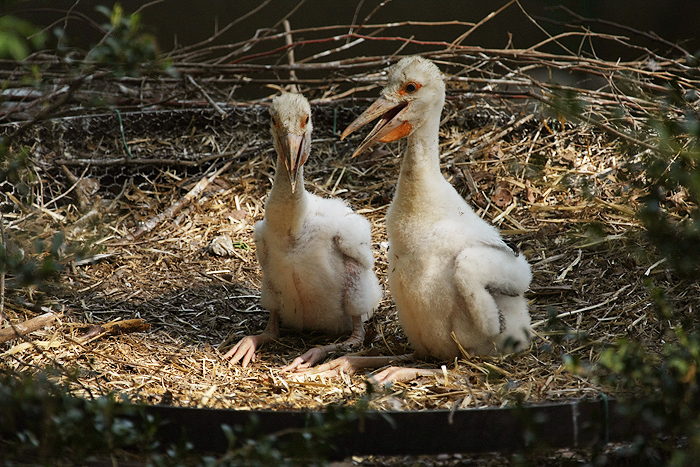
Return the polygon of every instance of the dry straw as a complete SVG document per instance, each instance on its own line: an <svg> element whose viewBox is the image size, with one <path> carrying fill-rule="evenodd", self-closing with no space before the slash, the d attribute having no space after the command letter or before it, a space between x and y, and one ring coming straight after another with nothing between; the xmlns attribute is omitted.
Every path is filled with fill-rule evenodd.
<svg viewBox="0 0 700 467"><path fill-rule="evenodd" d="M4 189L6 241L31 250L32 243L63 231L69 243L89 246L87 257L67 262L68 268L48 290L20 289L4 290L4 332L44 313L49 308L55 321L0 344L1 366L18 372L36 371L50 364L62 370L53 376L78 394L92 396L112 391L151 403L234 408L318 408L332 402L351 403L366 392L364 375L310 380L278 373L278 369L310 346L328 341L324 336L289 333L260 350L257 363L246 369L224 363L220 345L262 330L268 313L259 306L260 275L252 235L254 222L260 219L274 169L265 106L269 96L243 101L229 97L264 85L295 86L312 98L316 131L313 154L306 172L308 189L321 196L340 196L372 222L378 275L386 278L385 215L398 175L401 143L389 145L351 161L349 157L360 136L341 143L337 135L383 84L381 72L408 48L436 61L446 73L449 96L441 128L442 172L484 218L496 224L528 257L535 274L529 297L536 336L529 351L502 357L464 357L451 362L425 362L445 373L379 391L370 406L379 409L467 408L509 404L517 398L528 402L593 397L607 389L563 366L563 354L594 360L602 348L623 335L659 347L660 325L644 281L649 277L666 290L673 306L690 312L700 297L698 286L677 280L643 238L635 213L640 192L630 186L632 174L625 166L655 143L639 131L652 116L680 117L682 111L658 98L672 81L685 93L697 92L698 81L684 50L658 40L656 49L667 47L670 57L634 44L625 35L630 30L616 24L618 34L594 33L595 23L573 15L566 31L525 48L486 49L465 43L472 32L498 21L499 9L480 22L371 24L371 16L359 24L297 30L276 25L250 40L214 46L216 38L166 54L182 77L118 78L85 62L92 79L75 78L60 57L41 52L26 61L43 67L48 87L19 95L0 109L4 132L29 147L34 174L32 203L23 203L13 188ZM398 325L390 290L369 326L364 354L401 354L409 347ZM587 45L601 41L613 42L639 54L638 60L609 61L596 57ZM438 42L400 35L406 27L459 28L461 33ZM597 84L593 88L538 79L541 71L581 76ZM140 319L151 330L138 332L104 332L107 322ZM4 64L1 79L21 90L22 66ZM355 53L371 42L394 45L393 54ZM96 94L114 103L109 113L83 105ZM226 257L213 255L211 246L219 237L231 240ZM43 122L48 104L61 101L53 110L60 116L82 115ZM546 325L551 314L566 324L569 332ZM575 120L569 98L574 92L582 111ZM688 202L679 194L676 213L681 218ZM566 48L574 37L581 47ZM521 9L525 20L537 21ZM520 8L512 1L503 8Z"/></svg>

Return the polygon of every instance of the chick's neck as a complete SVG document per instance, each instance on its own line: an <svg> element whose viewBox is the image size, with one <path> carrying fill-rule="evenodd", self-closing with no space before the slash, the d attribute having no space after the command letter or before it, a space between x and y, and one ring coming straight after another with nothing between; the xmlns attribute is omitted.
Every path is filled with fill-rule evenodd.
<svg viewBox="0 0 700 467"><path fill-rule="evenodd" d="M307 206L307 193L304 185L303 166L298 168L296 185L294 193L292 192L289 174L281 158L278 155L276 169L272 187L266 206L265 217L268 223L275 227L290 233L294 234L300 230L303 226L304 216Z"/></svg>
<svg viewBox="0 0 700 467"><path fill-rule="evenodd" d="M407 137L407 148L403 157L397 189L393 204L395 204L394 208L402 212L414 212L418 210L423 211L439 204L441 197L439 188L446 182L440 170L439 147L439 114L436 118L428 118Z"/></svg>

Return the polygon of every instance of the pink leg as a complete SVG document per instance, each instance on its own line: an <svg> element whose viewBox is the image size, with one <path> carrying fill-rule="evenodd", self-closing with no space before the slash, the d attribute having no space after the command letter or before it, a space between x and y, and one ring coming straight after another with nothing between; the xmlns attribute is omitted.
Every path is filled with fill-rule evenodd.
<svg viewBox="0 0 700 467"><path fill-rule="evenodd" d="M327 356L330 351L340 351L347 352L363 342L365 333L364 324L362 320L359 316L353 316L353 331L350 337L342 343L334 344L312 348L302 355L298 357L290 364L282 368L280 371L285 372L295 371L299 372L309 368Z"/></svg>
<svg viewBox="0 0 700 467"><path fill-rule="evenodd" d="M369 377L368 381L376 385L386 385L395 382L401 382L410 381L422 376L444 375L443 374L442 370L434 369L424 369L392 366L376 374Z"/></svg>
<svg viewBox="0 0 700 467"><path fill-rule="evenodd" d="M256 360L255 350L258 347L279 337L279 320L277 310L271 310L268 322L264 331L260 334L251 336L247 336L242 339L222 357L224 360L231 359L231 364L236 364L240 359L242 368L246 368L249 363Z"/></svg>
<svg viewBox="0 0 700 467"><path fill-rule="evenodd" d="M399 362L409 360L413 358L412 353L398 356L372 356L368 357L358 356L343 356L315 368L299 371L302 373L312 375L331 376L338 376L342 373L350 374L354 374L363 369L370 368L377 368Z"/></svg>
<svg viewBox="0 0 700 467"><path fill-rule="evenodd" d="M368 357L352 356L344 356L336 359L312 369L299 372L305 374L327 376L329 377L338 376L342 373L350 374L354 374L363 369L373 368L377 368L401 362L412 360L415 358L414 354L406 354L404 355L387 357L383 356ZM386 385L393 382L403 382L412 380L422 376L429 376L442 375L443 371L439 369L426 369L391 366L374 375L368 377L369 382L376 385Z"/></svg>

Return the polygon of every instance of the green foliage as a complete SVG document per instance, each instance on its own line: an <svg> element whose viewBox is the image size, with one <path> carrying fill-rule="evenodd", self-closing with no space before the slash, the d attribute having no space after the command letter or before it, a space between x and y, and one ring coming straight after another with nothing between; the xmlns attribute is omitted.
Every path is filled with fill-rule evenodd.
<svg viewBox="0 0 700 467"><path fill-rule="evenodd" d="M153 437L155 422L132 405L118 403L113 395L87 400L69 396L63 388L49 382L45 374L17 376L5 373L0 376L0 440L4 462L32 459L46 465L57 465L64 459L77 463L95 455L110 455L121 449L148 451L156 446ZM140 418L142 423L135 423Z"/></svg>
<svg viewBox="0 0 700 467"><path fill-rule="evenodd" d="M42 32L34 25L26 21L10 15L5 16L0 16L0 58L9 58L20 61L27 57L32 49L39 49L46 43L46 35Z"/></svg>
<svg viewBox="0 0 700 467"><path fill-rule="evenodd" d="M645 234L679 277L696 282L700 268L700 113L696 91L683 90L678 83L672 83L662 96L642 95L639 90L628 88L623 90L629 95L648 102L656 111L647 113L644 119L625 108L606 109L605 119L586 113L585 105L572 94L557 96L552 102L554 109L564 115L606 126L621 135L628 135L627 147L629 159L625 167L630 187L629 193L642 193L641 206L637 214L645 229ZM665 299L664 291L648 282L647 286L654 304L656 321L662 328L659 343L621 338L600 353L596 362L585 362L575 355L565 355L563 359L568 369L592 377L616 395L628 417L666 436L641 436L625 454L630 465L655 465L686 466L697 465L700 452L700 324L692 312L683 314Z"/></svg>
<svg viewBox="0 0 700 467"><path fill-rule="evenodd" d="M663 326L660 349L647 343L623 337L600 352L597 361L586 361L575 355L564 355L563 360L568 370L585 376L595 381L608 391L614 394L622 414L640 426L648 427L653 433L664 433L663 438L657 435L641 436L625 450L618 453L616 459L625 461L628 465L689 466L696 465L695 459L700 458L700 371L700 329L691 317L682 317L668 303L662 290L648 283L659 324ZM595 464L607 465L604 455ZM564 323L554 323L558 329ZM679 441L684 441L685 445L679 445Z"/></svg>
<svg viewBox="0 0 700 467"><path fill-rule="evenodd" d="M14 150L4 144L4 139L0 136L0 183L6 182L13 186L16 193L21 196L26 203L31 203L31 191L30 186L34 184L36 180L34 172L30 169L29 152L27 148L22 148L18 150Z"/></svg>
<svg viewBox="0 0 700 467"><path fill-rule="evenodd" d="M677 439L687 437L688 445L683 449L679 449L668 441L664 442L654 438L642 439L633 454L638 461L648 465L694 466L700 453L700 371L700 334L697 329L688 329L681 325L666 329L663 348L660 354L650 351L640 342L622 339L613 347L603 352L596 370L598 378L604 383L613 386L622 391L620 398L628 415L642 423ZM667 313L668 305L657 293L657 311L662 316Z"/></svg>
<svg viewBox="0 0 700 467"><path fill-rule="evenodd" d="M103 26L107 31L105 37L90 52L87 57L87 61L106 66L118 76L137 76L150 70L168 68L168 63L161 64L158 59L158 51L155 37L143 31L140 14L136 13L129 15L125 14L120 3L115 3L111 11L103 6L97 6L97 11L109 18L109 22Z"/></svg>
<svg viewBox="0 0 700 467"><path fill-rule="evenodd" d="M644 204L639 215L651 239L674 268L681 274L693 278L700 270L700 114L698 110L678 88L674 86L669 93L667 106L673 106L685 110L681 120L664 117L667 113L663 112L656 118L649 121L649 128L657 136L658 150L646 152L643 161L645 176L643 184L648 193L643 200Z"/></svg>
<svg viewBox="0 0 700 467"><path fill-rule="evenodd" d="M45 281L55 276L55 274L63 269L60 259L60 251L64 244L64 235L59 232L53 235L49 249L46 249L43 241L37 241L35 246L37 253L33 254L28 254L21 248L11 243L0 243L0 271L9 274L8 285L11 289L26 286L37 286L41 288Z"/></svg>
<svg viewBox="0 0 700 467"><path fill-rule="evenodd" d="M335 442L348 426L362 416L367 404L363 401L356 407L331 406L323 413L308 413L306 428L285 430L267 435L256 435L258 424L254 418L244 426L220 426L228 441L228 450L220 456L206 455L196 452L192 444L185 440L166 446L158 436L159 423L141 406L119 401L114 394L88 399L71 396L65 388L50 382L45 373L19 375L7 372L0 374L0 450L4 462L27 462L48 465L78 465L87 460L111 456L113 463L120 458L138 458L146 465L161 467L188 465L205 466L231 466L244 465L257 466L324 465L333 451Z"/></svg>

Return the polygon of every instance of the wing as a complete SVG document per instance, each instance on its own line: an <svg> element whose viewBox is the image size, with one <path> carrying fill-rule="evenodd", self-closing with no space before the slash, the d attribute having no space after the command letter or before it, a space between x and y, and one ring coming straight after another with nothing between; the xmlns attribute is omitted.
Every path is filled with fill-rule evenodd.
<svg viewBox="0 0 700 467"><path fill-rule="evenodd" d="M281 299L279 293L272 284L269 278L274 276L274 265L270 265L269 254L269 246L266 239L268 231L264 220L256 222L254 229L254 239L256 247L256 255L262 272L261 295L261 305L269 310L276 310L280 308L281 304Z"/></svg>
<svg viewBox="0 0 700 467"><path fill-rule="evenodd" d="M475 322L486 334L496 331L495 335L503 331L504 323L503 313L509 311L501 309L498 305L499 297L511 297L524 301L523 294L528 287L532 278L530 267L523 255L515 255L509 247L499 247L497 243L484 245L487 247L469 247L464 249L457 255L455 263L455 284Z"/></svg>
<svg viewBox="0 0 700 467"><path fill-rule="evenodd" d="M371 230L369 221L360 215L351 213L338 219L338 228L334 241L338 249L343 255L353 259L359 264L362 269L372 269L374 262L371 239Z"/></svg>
<svg viewBox="0 0 700 467"><path fill-rule="evenodd" d="M456 258L454 272L454 282L457 290L466 306L466 311L471 317L475 327L486 337L496 336L500 333L502 319L497 304L488 288L488 286L494 275L492 260L493 253L504 253L488 248L469 247L461 251ZM489 270L484 270L483 266L487 266Z"/></svg>
<svg viewBox="0 0 700 467"><path fill-rule="evenodd" d="M315 204L314 210L324 224L324 231L333 232L332 240L341 254L352 259L358 263L362 269L372 269L374 262L372 249L371 226L368 220L350 209L345 202L339 199L325 199L314 196L312 199Z"/></svg>
<svg viewBox="0 0 700 467"><path fill-rule="evenodd" d="M514 256L519 256L520 252L517 246L512 242L503 240L501 237L490 237L487 239L480 239L479 242L483 245L488 247L497 249L511 254Z"/></svg>

